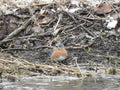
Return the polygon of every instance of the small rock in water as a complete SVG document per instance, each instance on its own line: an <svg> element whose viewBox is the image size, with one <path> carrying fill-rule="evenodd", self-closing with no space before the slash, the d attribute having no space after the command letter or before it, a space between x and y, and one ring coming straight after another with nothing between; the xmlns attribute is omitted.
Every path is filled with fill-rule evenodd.
<svg viewBox="0 0 120 90"><path fill-rule="evenodd" d="M11 75L7 76L6 75L7 80L11 82L15 82L16 81L16 77Z"/></svg>

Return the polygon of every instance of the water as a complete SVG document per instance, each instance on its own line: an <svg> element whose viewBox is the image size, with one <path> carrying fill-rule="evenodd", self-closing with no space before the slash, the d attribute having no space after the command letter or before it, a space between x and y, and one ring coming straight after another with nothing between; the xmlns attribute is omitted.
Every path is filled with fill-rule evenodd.
<svg viewBox="0 0 120 90"><path fill-rule="evenodd" d="M19 78L15 81L17 82L12 82L5 80L4 79L2 83L0 83L0 90L120 90L120 78L119 74L118 76L107 75L109 76L101 77L94 78L90 78L82 79L84 80L75 77L61 76L49 77L51 76L45 76L29 77L25 77Z"/></svg>

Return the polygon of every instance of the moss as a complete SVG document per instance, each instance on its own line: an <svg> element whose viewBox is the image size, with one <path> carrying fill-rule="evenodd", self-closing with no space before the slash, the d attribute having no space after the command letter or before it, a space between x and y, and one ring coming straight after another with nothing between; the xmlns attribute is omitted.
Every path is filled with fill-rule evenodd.
<svg viewBox="0 0 120 90"><path fill-rule="evenodd" d="M111 74L115 75L117 73L116 68L111 67L107 69L107 74Z"/></svg>

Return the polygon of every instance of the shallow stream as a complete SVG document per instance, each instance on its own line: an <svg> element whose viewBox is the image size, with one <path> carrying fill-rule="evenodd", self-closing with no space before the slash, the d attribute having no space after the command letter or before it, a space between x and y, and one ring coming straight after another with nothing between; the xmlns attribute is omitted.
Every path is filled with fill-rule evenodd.
<svg viewBox="0 0 120 90"><path fill-rule="evenodd" d="M15 82L11 82L5 79L4 78L2 83L0 83L0 90L120 90L120 76L118 75L115 76L111 75L107 75L105 76L93 78L88 78L80 79L75 77L63 76L44 76L28 77L24 77L18 78Z"/></svg>

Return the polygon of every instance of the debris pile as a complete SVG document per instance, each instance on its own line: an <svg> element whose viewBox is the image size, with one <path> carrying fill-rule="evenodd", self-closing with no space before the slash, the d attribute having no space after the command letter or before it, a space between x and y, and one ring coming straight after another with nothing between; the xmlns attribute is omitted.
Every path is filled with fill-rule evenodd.
<svg viewBox="0 0 120 90"><path fill-rule="evenodd" d="M57 41L61 41L65 46L67 49L69 53L69 65L74 65L75 63L74 57L77 57L77 63L91 63L89 64L97 63L101 63L108 66L116 66L118 67L120 63L120 29L120 2L114 3L109 2L109 0L105 2L101 2L97 5L91 5L88 3L74 0L62 2L57 2L57 1L49 3L44 3L32 2L27 5L20 5L16 4L11 1L6 1L2 2L1 1L0 8L1 6L0 13L0 42L1 52L6 52L10 54L14 57L15 57L36 63L46 64L46 62L49 62L49 51L54 45Z"/></svg>

